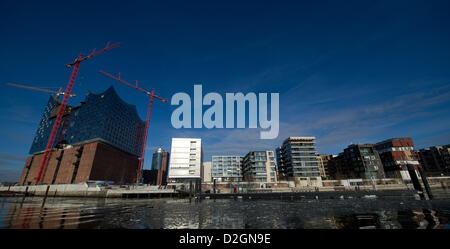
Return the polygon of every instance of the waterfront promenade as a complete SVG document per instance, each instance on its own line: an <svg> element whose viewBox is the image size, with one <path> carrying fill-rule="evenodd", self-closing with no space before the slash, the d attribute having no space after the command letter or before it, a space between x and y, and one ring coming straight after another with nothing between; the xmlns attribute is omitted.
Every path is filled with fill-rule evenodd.
<svg viewBox="0 0 450 249"><path fill-rule="evenodd" d="M183 197L187 195L185 192L169 188L165 188L158 186L110 186L106 187L96 186L90 186L84 183L79 184L65 184L45 185L23 186L18 186L0 187L0 193L2 192L10 194L14 193L19 195L34 196L63 197L83 197L106 198L152 198L175 197Z"/></svg>
<svg viewBox="0 0 450 249"><path fill-rule="evenodd" d="M188 190L175 189L170 186L153 186L139 185L91 186L85 183L78 184L35 185L29 186L0 186L0 193L4 196L16 195L58 197L76 197L109 198L173 198L196 197L202 199L235 198L247 198L245 199L257 198L340 198L340 196L345 195L357 198L370 195L385 196L393 195L400 196L405 195L412 196L417 193L411 184L394 184L365 186L303 187L258 188L253 188L239 189L235 193L232 188L221 189L216 192L212 191L189 194ZM447 194L448 192L446 185L436 184L429 185L432 190Z"/></svg>

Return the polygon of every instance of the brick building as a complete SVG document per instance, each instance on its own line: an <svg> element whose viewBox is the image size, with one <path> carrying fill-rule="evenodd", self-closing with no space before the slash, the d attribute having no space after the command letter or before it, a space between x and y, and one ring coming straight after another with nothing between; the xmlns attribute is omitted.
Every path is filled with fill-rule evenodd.
<svg viewBox="0 0 450 249"><path fill-rule="evenodd" d="M139 118L135 106L128 104L122 100L111 85L106 91L96 94L89 91L84 101L75 107L67 107L48 162L45 168L42 183L49 184L76 183L92 180L105 180L117 183L131 183L136 181L139 152L142 145L144 131L143 127L145 123ZM51 96L45 109L30 149L31 156L27 158L20 180L19 184L24 185L35 184L35 180L47 141L55 121L56 111L61 104Z"/></svg>
<svg viewBox="0 0 450 249"><path fill-rule="evenodd" d="M118 184L132 183L136 181L139 159L135 156L109 145L104 141L96 141L52 152L51 156L45 169L42 183L47 184L79 183L91 180L108 181L113 181ZM39 154L28 157L18 184L27 185L33 184L34 178L38 171L43 154Z"/></svg>
<svg viewBox="0 0 450 249"><path fill-rule="evenodd" d="M391 178L396 178L409 179L408 166L409 166L415 169L420 166L418 152L414 148L414 144L411 138L407 137L400 137L386 140L375 144L374 147L380 155L381 160L383 164L386 175L386 177Z"/></svg>

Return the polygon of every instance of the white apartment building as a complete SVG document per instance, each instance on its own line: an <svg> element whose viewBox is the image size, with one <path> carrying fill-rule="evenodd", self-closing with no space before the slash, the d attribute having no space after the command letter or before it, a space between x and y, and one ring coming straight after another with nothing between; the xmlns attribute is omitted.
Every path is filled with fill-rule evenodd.
<svg viewBox="0 0 450 249"><path fill-rule="evenodd" d="M170 156L169 172L168 173L169 182L188 182L194 180L199 182L202 177L202 169L201 171L203 157L202 150L201 139L197 138L172 138L172 142Z"/></svg>

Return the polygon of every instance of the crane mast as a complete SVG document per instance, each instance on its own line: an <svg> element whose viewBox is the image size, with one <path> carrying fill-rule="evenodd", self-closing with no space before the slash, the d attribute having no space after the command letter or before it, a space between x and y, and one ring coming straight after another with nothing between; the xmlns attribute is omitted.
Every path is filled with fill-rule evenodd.
<svg viewBox="0 0 450 249"><path fill-rule="evenodd" d="M150 118L152 107L154 97L164 102L168 102L168 100L160 97L154 94L155 90L153 87L151 92L150 92L144 89L138 87L138 84L137 79L135 85L129 83L125 81L120 78L120 74L119 72L118 77L116 77L110 74L100 70L99 73L111 78L133 88L146 94L150 97L149 102L147 113L145 128L141 150L139 161L139 165L137 175L136 183L140 183L141 174L143 167L145 151L147 136Z"/></svg>
<svg viewBox="0 0 450 249"><path fill-rule="evenodd" d="M109 50L120 45L120 42L112 45L108 42L105 47L101 50L96 52L95 49L88 55L84 57L81 53L74 62L66 64L67 68L74 67L70 78L65 91L64 96L59 109L48 140L40 166L35 179L35 184L41 183L44 174L45 168L48 162L50 155L58 130L60 126L63 115L68 102L69 97L77 75L81 62L82 62L93 57Z"/></svg>

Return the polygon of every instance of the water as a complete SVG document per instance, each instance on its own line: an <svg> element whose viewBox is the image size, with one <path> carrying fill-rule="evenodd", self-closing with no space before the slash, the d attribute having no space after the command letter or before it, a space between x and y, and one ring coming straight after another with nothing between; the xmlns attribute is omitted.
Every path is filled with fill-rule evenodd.
<svg viewBox="0 0 450 249"><path fill-rule="evenodd" d="M115 199L67 198L48 198L42 208L42 198L38 197L0 197L0 228L31 228L35 229L60 228L70 229L79 228L83 229L112 228L142 229L215 228L227 229L232 228L315 228L338 229L395 229L399 228L416 229L450 229L450 199L443 199L430 201L409 199L340 199L318 200L252 200L232 199L192 201L188 199Z"/></svg>

